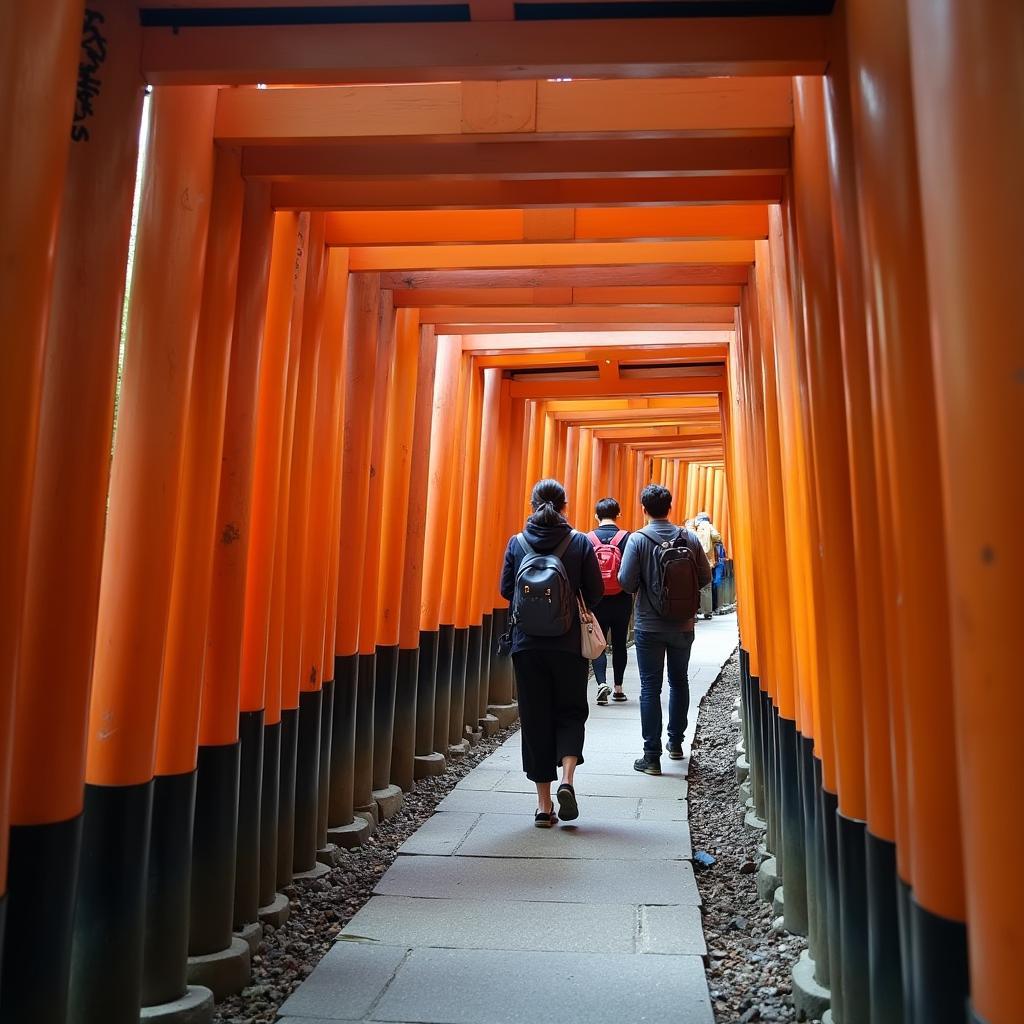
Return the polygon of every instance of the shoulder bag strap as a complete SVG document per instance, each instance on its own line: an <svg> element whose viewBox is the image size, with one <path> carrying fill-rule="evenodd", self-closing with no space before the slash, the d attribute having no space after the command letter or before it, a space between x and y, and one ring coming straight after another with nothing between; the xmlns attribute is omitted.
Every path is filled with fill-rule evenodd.
<svg viewBox="0 0 1024 1024"><path fill-rule="evenodd" d="M515 538L522 549L525 555L536 555L536 551L532 547L525 538L525 534L519 533Z"/></svg>

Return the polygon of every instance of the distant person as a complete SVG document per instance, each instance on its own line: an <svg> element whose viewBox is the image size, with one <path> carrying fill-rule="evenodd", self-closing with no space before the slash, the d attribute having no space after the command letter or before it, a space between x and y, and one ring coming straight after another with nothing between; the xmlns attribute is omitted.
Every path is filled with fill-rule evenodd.
<svg viewBox="0 0 1024 1024"><path fill-rule="evenodd" d="M575 767L583 762L585 723L589 713L587 696L588 662L581 652L581 630L578 597L592 610L604 596L602 578L593 547L585 535L574 531L565 518L566 492L559 482L547 478L535 484L531 497L532 512L522 532L508 540L500 584L501 595L510 602L510 647L517 684L524 772L536 784L538 804L533 823L538 827L551 828L557 820L572 821L579 815L573 783ZM563 777L556 794L559 808L556 818L550 789L560 765Z"/></svg>
<svg viewBox="0 0 1024 1024"><path fill-rule="evenodd" d="M607 654L603 653L592 662L597 684L597 705L608 705L610 695L614 702L624 702L628 699L623 690L623 681L628 658L627 641L628 628L633 606L633 596L623 590L618 581L618 574L629 533L619 527L617 521L621 513L620 504L613 498L602 498L595 505L595 515L598 525L588 536L593 547L602 573L604 596L595 613L612 653L614 693L607 683Z"/></svg>
<svg viewBox="0 0 1024 1024"><path fill-rule="evenodd" d="M667 753L672 760L682 760L689 701L688 666L701 590L711 579L711 569L697 535L668 521L673 499L668 489L656 484L648 484L639 496L649 524L630 536L625 549L618 579L624 591L637 594L634 612L634 639L641 684L640 705L644 755L633 763L635 770L653 775L661 775L662 731L663 724L661 698L667 659L669 690Z"/></svg>
<svg viewBox="0 0 1024 1024"><path fill-rule="evenodd" d="M695 531L707 558L712 570L712 580L701 590L701 611L705 619L711 619L714 609L717 605L714 583L715 576L714 572L718 562L718 548L722 546L722 538L720 533L713 524L707 512L699 512L695 519Z"/></svg>

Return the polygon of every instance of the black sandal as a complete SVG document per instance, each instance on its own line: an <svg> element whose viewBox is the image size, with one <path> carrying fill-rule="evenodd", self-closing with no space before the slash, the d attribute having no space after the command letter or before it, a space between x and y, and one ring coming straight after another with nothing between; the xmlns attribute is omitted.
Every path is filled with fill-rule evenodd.
<svg viewBox="0 0 1024 1024"><path fill-rule="evenodd" d="M572 821L579 817L579 812L574 790L573 785L566 783L562 783L558 788L555 795L559 805L558 817L564 821Z"/></svg>
<svg viewBox="0 0 1024 1024"><path fill-rule="evenodd" d="M613 702L625 702L629 699L625 693L613 693L612 698Z"/></svg>
<svg viewBox="0 0 1024 1024"><path fill-rule="evenodd" d="M534 819L534 825L538 828L551 828L556 824L557 818L554 810L545 813L541 810L537 810Z"/></svg>

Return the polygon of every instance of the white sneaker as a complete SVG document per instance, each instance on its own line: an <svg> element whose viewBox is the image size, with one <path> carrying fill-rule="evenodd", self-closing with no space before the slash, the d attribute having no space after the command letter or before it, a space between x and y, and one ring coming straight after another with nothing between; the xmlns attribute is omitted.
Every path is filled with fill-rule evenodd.
<svg viewBox="0 0 1024 1024"><path fill-rule="evenodd" d="M606 683L599 686L597 693L597 705L607 705L611 693L611 689Z"/></svg>

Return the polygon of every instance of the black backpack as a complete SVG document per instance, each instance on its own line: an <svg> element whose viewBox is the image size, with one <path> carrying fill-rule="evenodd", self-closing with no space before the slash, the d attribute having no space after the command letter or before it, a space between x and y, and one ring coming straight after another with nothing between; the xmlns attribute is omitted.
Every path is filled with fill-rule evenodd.
<svg viewBox="0 0 1024 1024"><path fill-rule="evenodd" d="M664 540L646 529L639 531L656 545L653 555L654 577L648 582L651 603L661 617L671 622L682 624L694 619L700 605L700 589L694 553L686 542L686 530L679 529L675 538L671 540Z"/></svg>
<svg viewBox="0 0 1024 1024"><path fill-rule="evenodd" d="M546 637L562 636L571 629L576 613L574 594L563 563L561 559L575 534L573 530L552 553L539 553L532 548L522 533L516 538L524 554L516 576L515 591L511 604L512 622L527 635Z"/></svg>

